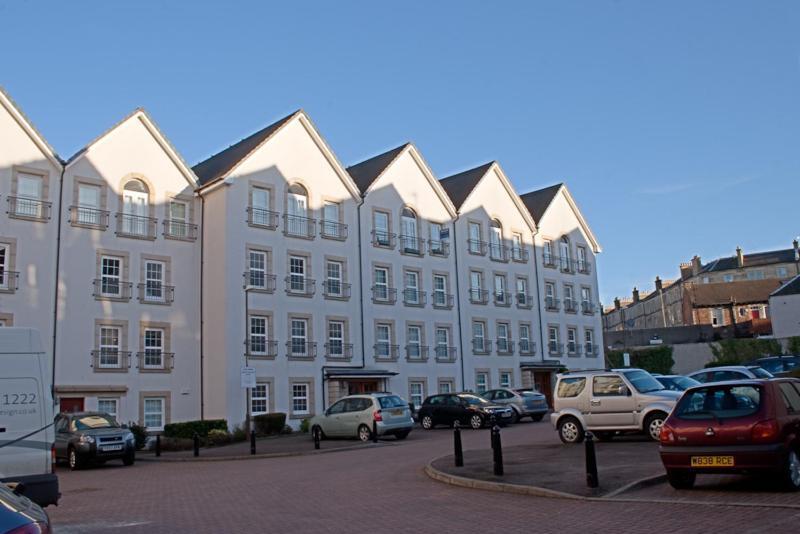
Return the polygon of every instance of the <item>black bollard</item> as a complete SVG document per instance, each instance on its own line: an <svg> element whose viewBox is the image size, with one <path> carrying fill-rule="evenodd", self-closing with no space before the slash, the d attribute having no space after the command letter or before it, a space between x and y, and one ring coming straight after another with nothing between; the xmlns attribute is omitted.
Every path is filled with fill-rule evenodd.
<svg viewBox="0 0 800 534"><path fill-rule="evenodd" d="M463 467L464 463L461 437L459 421L454 421L454 444L455 466L458 467Z"/></svg>
<svg viewBox="0 0 800 534"><path fill-rule="evenodd" d="M314 447L317 450L321 449L320 448L320 440L321 436L320 435L321 431L320 431L319 427L315 427L313 431L313 435Z"/></svg>
<svg viewBox="0 0 800 534"><path fill-rule="evenodd" d="M378 441L377 421L373 420L372 435L372 439L373 443L377 443Z"/></svg>
<svg viewBox="0 0 800 534"><path fill-rule="evenodd" d="M590 488L597 488L599 484L597 466L594 438L593 434L590 432L586 432L585 439L586 469L586 476L587 486Z"/></svg>
<svg viewBox="0 0 800 534"><path fill-rule="evenodd" d="M502 449L500 433L500 428L498 425L494 425L491 430L492 435L493 453L493 458L494 476L503 476L504 472L503 465Z"/></svg>
<svg viewBox="0 0 800 534"><path fill-rule="evenodd" d="M156 434L155 451L155 456L160 458L161 454L161 441L160 434L158 434L157 436Z"/></svg>
<svg viewBox="0 0 800 534"><path fill-rule="evenodd" d="M193 436L193 453L194 457L198 457L199 455L199 448L200 446L199 435L195 432Z"/></svg>
<svg viewBox="0 0 800 534"><path fill-rule="evenodd" d="M250 435L250 451L251 455L255 455L256 453L256 434L255 430L251 430Z"/></svg>

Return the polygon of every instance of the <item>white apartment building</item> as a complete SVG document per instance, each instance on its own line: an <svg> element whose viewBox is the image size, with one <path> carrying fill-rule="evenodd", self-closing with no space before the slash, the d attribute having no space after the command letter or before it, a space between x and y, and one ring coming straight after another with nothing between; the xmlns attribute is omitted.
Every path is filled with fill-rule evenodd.
<svg viewBox="0 0 800 534"><path fill-rule="evenodd" d="M345 169L304 112L296 111L189 169L146 112L138 109L65 162L61 160L4 93L0 93L0 201L7 207L0 215L0 325L36 326L53 352L56 393L62 409L104 410L158 432L168 422L224 417L232 428L252 415L284 411L294 427L346 394L390 389L419 405L426 396L438 392L536 385L549 395L557 369L602 366L595 257L600 248L564 185L518 196L496 161L439 181L414 145L408 143ZM255 368L256 388L241 388L241 368Z"/></svg>

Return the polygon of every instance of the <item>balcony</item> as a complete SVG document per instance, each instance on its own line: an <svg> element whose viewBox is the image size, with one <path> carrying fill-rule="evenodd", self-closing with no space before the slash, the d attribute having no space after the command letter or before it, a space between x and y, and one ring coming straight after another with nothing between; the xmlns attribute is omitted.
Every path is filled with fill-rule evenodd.
<svg viewBox="0 0 800 534"><path fill-rule="evenodd" d="M507 247L499 243L490 243L489 248L489 256L491 260L501 262L508 262L508 258Z"/></svg>
<svg viewBox="0 0 800 534"><path fill-rule="evenodd" d="M320 226L320 235L322 238L334 240L345 241L348 236L348 226L345 224L333 221L323 220Z"/></svg>
<svg viewBox="0 0 800 534"><path fill-rule="evenodd" d="M37 221L48 221L51 217L51 213L52 203L32 198L12 196L7 196L8 208L7 212L10 217L19 218Z"/></svg>
<svg viewBox="0 0 800 534"><path fill-rule="evenodd" d="M161 284L162 283L150 281L152 282L139 283L137 287L138 289L138 301L145 304L157 304L168 305L174 302L174 286Z"/></svg>
<svg viewBox="0 0 800 534"><path fill-rule="evenodd" d="M577 303L573 300L569 299L565 299L564 302L564 311L567 313L576 313L577 311Z"/></svg>
<svg viewBox="0 0 800 534"><path fill-rule="evenodd" d="M90 366L96 372L118 372L127 373L130 367L130 361L131 351L122 351L114 349L91 350L91 361Z"/></svg>
<svg viewBox="0 0 800 534"><path fill-rule="evenodd" d="M428 359L428 353L429 347L424 345L414 344L410 344L405 346L406 356L406 360L410 362L426 362Z"/></svg>
<svg viewBox="0 0 800 534"><path fill-rule="evenodd" d="M511 261L519 263L527 263L529 260L529 252L525 248L512 246L511 251Z"/></svg>
<svg viewBox="0 0 800 534"><path fill-rule="evenodd" d="M549 268L555 268L557 264L557 257L550 253L544 253L543 258L543 266Z"/></svg>
<svg viewBox="0 0 800 534"><path fill-rule="evenodd" d="M596 308L594 304L590 301L582 301L581 304L582 313L586 315L594 315Z"/></svg>
<svg viewBox="0 0 800 534"><path fill-rule="evenodd" d="M69 206L69 221L72 227L83 227L104 230L108 228L110 215L109 211L102 210L83 206Z"/></svg>
<svg viewBox="0 0 800 534"><path fill-rule="evenodd" d="M340 341L330 341L324 344L325 354L326 359L336 361L350 361L353 356L353 343L344 343Z"/></svg>
<svg viewBox="0 0 800 534"><path fill-rule="evenodd" d="M591 274L591 265L588 261L584 260L575 260L575 269L578 273L585 274Z"/></svg>
<svg viewBox="0 0 800 534"><path fill-rule="evenodd" d="M400 245L400 252L403 254L415 256L424 256L424 240L415 236L403 235L399 235Z"/></svg>
<svg viewBox="0 0 800 534"><path fill-rule="evenodd" d="M498 338L496 341L496 350L498 355L512 355L514 352L514 342L509 339Z"/></svg>
<svg viewBox="0 0 800 534"><path fill-rule="evenodd" d="M115 214L116 220L116 235L120 237L125 237L137 239L152 240L156 240L157 223L157 219L119 212Z"/></svg>
<svg viewBox="0 0 800 534"><path fill-rule="evenodd" d="M518 343L519 352L521 356L530 356L535 354L536 348L536 343L529 340L520 340Z"/></svg>
<svg viewBox="0 0 800 534"><path fill-rule="evenodd" d="M569 257L561 256L559 259L559 267L562 273L574 273L573 262Z"/></svg>
<svg viewBox="0 0 800 534"><path fill-rule="evenodd" d="M388 304L392 305L396 303L397 295L397 289L381 285L376 285L371 287L373 296L372 299L373 303L384 304Z"/></svg>
<svg viewBox="0 0 800 534"><path fill-rule="evenodd" d="M510 292L494 292L493 297L495 306L504 307L510 307L512 301Z"/></svg>
<svg viewBox="0 0 800 534"><path fill-rule="evenodd" d="M433 308L440 309L452 309L454 305L454 296L451 294L447 294L442 292L434 291L432 294L432 304Z"/></svg>
<svg viewBox="0 0 800 534"><path fill-rule="evenodd" d="M488 291L480 289L469 289L469 297L470 303L475 304L480 304L484 305L488 303Z"/></svg>
<svg viewBox="0 0 800 534"><path fill-rule="evenodd" d="M397 361L399 347L398 345L382 342L378 342L373 346L374 352L375 361Z"/></svg>
<svg viewBox="0 0 800 534"><path fill-rule="evenodd" d="M251 335L248 348L247 343L245 341L246 354L246 358L253 359L273 359L277 357L278 349L278 342L275 340L268 340L262 337L255 337Z"/></svg>
<svg viewBox="0 0 800 534"><path fill-rule="evenodd" d="M0 292L9 293L14 293L18 288L19 273L15 271L4 270L0 270Z"/></svg>
<svg viewBox="0 0 800 534"><path fill-rule="evenodd" d="M523 309L531 309L533 305L533 300L528 294L524 293L517 293L516 297L517 303L517 307Z"/></svg>
<svg viewBox="0 0 800 534"><path fill-rule="evenodd" d="M451 363L456 361L457 351L456 347L453 346L437 345L434 349L435 358L437 362L446 363Z"/></svg>
<svg viewBox="0 0 800 534"><path fill-rule="evenodd" d="M424 307L426 302L426 292L415 289L407 288L403 290L403 303L405 306L418 307Z"/></svg>
<svg viewBox="0 0 800 534"><path fill-rule="evenodd" d="M596 353L595 345L591 343L587 343L584 348L585 348L585 355L588 357L592 357L597 356L597 351Z"/></svg>
<svg viewBox="0 0 800 534"><path fill-rule="evenodd" d="M170 372L174 367L174 353L170 353L153 350L137 353L137 367L140 372Z"/></svg>
<svg viewBox="0 0 800 534"><path fill-rule="evenodd" d="M553 297L545 297L545 309L548 311L558 311L560 307L560 300Z"/></svg>
<svg viewBox="0 0 800 534"><path fill-rule="evenodd" d="M563 355L564 349L564 344L555 342L548 342L548 354L556 356L559 356Z"/></svg>
<svg viewBox="0 0 800 534"><path fill-rule="evenodd" d="M372 242L373 246L381 248L394 249L396 245L396 234L391 233L379 230L372 230Z"/></svg>
<svg viewBox="0 0 800 534"><path fill-rule="evenodd" d="M576 356L580 355L581 351L581 345L577 344L573 342L568 342L566 345L567 354L570 356Z"/></svg>
<svg viewBox="0 0 800 534"><path fill-rule="evenodd" d="M93 280L93 297L97 300L110 300L127 301L132 298L132 282L124 282L115 278L102 278Z"/></svg>
<svg viewBox="0 0 800 534"><path fill-rule="evenodd" d="M445 258L449 256L450 245L448 241L436 240L428 240L428 252L430 256Z"/></svg>
<svg viewBox="0 0 800 534"><path fill-rule="evenodd" d="M283 234L288 237L294 237L304 239L314 239L316 231L316 219L295 215L283 214L284 225Z"/></svg>
<svg viewBox="0 0 800 534"><path fill-rule="evenodd" d="M198 234L198 225L175 219L167 219L163 221L163 236L168 239L187 241L196 241Z"/></svg>
<svg viewBox="0 0 800 534"><path fill-rule="evenodd" d="M316 350L317 346L316 342L310 342L300 339L296 339L286 342L287 357L290 359L312 359L316 357Z"/></svg>
<svg viewBox="0 0 800 534"><path fill-rule="evenodd" d="M274 211L260 208L248 207L247 210L247 222L250 226L273 230L277 229L278 223L279 213Z"/></svg>
<svg viewBox="0 0 800 534"><path fill-rule="evenodd" d="M472 337L472 349L474 354L479 354L486 355L491 353L491 341L484 338L480 338Z"/></svg>
<svg viewBox="0 0 800 534"><path fill-rule="evenodd" d="M250 270L243 273L244 285L247 290L271 294L275 292L276 286L276 275L267 273L259 270Z"/></svg>
<svg viewBox="0 0 800 534"><path fill-rule="evenodd" d="M303 297L313 297L315 290L315 280L313 279L300 276L287 276L285 279L286 288L285 289L287 295Z"/></svg>
<svg viewBox="0 0 800 534"><path fill-rule="evenodd" d="M487 252L487 248L488 244L483 241L471 239L468 239L467 243L468 245L468 251L470 254L477 255L485 256Z"/></svg>
<svg viewBox="0 0 800 534"><path fill-rule="evenodd" d="M351 296L351 284L342 282L338 280L327 280L323 282L323 294L326 299L337 300L349 300Z"/></svg>

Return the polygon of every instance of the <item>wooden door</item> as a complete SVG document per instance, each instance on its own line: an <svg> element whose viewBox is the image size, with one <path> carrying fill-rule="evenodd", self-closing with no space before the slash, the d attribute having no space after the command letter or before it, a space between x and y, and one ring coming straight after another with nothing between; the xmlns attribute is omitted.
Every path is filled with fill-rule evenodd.
<svg viewBox="0 0 800 534"><path fill-rule="evenodd" d="M84 398L61 398L59 402L60 408L60 412L65 413L75 412L79 412L84 410Z"/></svg>

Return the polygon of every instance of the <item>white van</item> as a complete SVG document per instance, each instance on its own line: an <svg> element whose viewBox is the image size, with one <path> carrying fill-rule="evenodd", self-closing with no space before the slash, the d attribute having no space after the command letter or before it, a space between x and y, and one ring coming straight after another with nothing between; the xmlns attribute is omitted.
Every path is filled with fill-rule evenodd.
<svg viewBox="0 0 800 534"><path fill-rule="evenodd" d="M0 482L18 482L24 485L23 494L38 504L44 506L57 503L59 495L57 477L53 471L54 422L52 390L52 367L42 347L38 330L26 328L2 327L0 331Z"/></svg>

